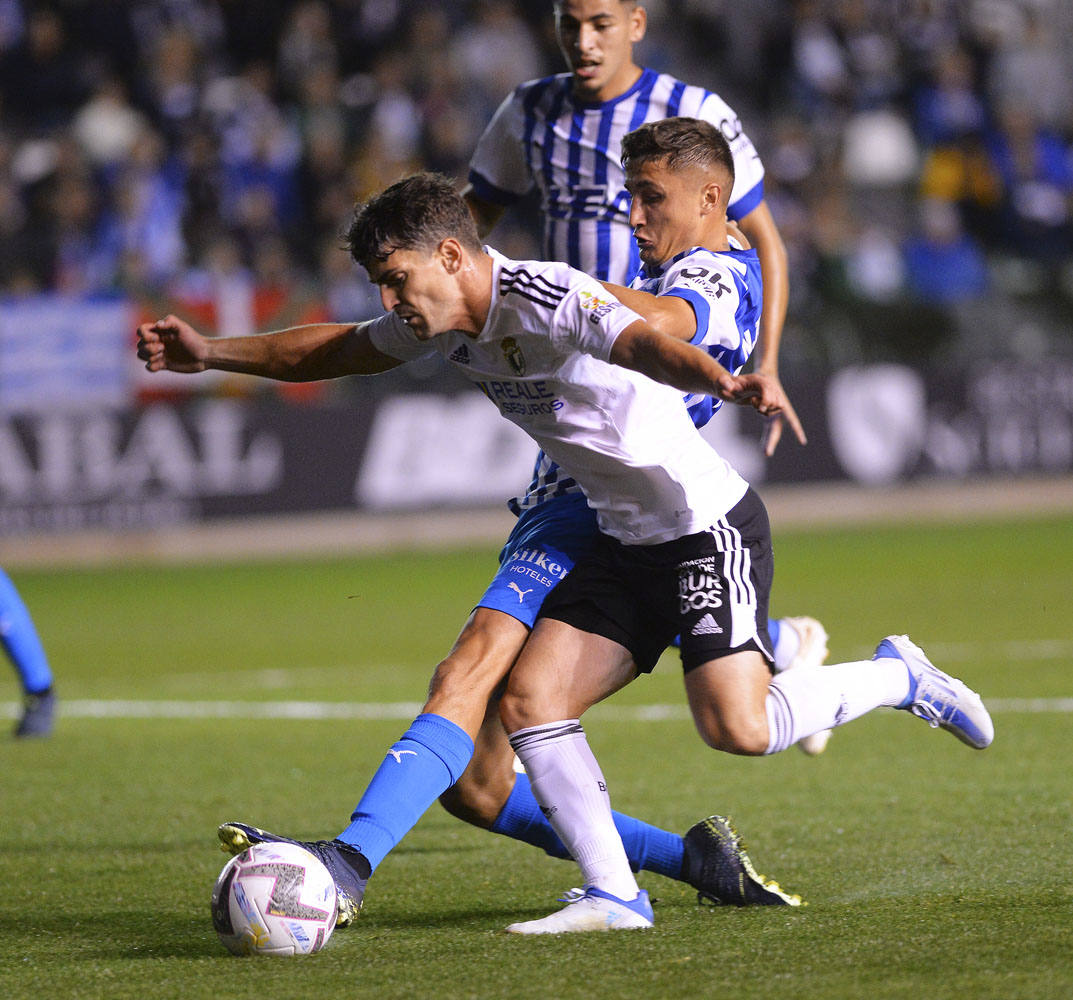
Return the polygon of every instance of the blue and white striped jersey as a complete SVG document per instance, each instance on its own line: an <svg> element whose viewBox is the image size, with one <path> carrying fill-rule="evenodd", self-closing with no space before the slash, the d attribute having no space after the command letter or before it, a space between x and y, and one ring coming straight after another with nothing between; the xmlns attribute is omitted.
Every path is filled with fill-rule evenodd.
<svg viewBox="0 0 1073 1000"><path fill-rule="evenodd" d="M696 317L697 331L691 343L702 347L727 370L737 374L749 359L757 339L762 302L760 262L756 251L735 249L719 252L695 246L662 265L655 274L643 272L631 283L633 287L654 295L671 295L682 298L690 304ZM702 427L722 405L722 401L707 395L689 394L684 399L695 426Z"/></svg>
<svg viewBox="0 0 1073 1000"><path fill-rule="evenodd" d="M730 218L741 219L763 200L763 165L735 113L717 94L645 68L633 88L607 103L581 102L572 95L572 77L569 72L522 84L504 100L480 139L470 163L469 181L477 195L496 204L510 205L536 185L540 191L545 221L543 256L550 260L561 260L597 278L628 285L641 266L628 220L629 200L620 159L622 136L644 123L678 115L704 119L722 130L734 157L736 177L728 211Z"/></svg>
<svg viewBox="0 0 1073 1000"><path fill-rule="evenodd" d="M496 204L511 205L536 185L540 192L545 222L543 256L564 262L596 277L628 286L640 269L640 261L629 223L629 196L621 163L621 137L644 123L678 115L698 118L716 125L728 140L735 162L735 181L727 214L741 220L764 199L763 164L735 113L717 94L645 68L633 87L618 97L602 104L580 101L573 96L571 74L565 73L522 84L502 103L480 139L470 163L469 182L477 195ZM541 451L525 496L511 500L509 506L516 513L579 487ZM702 400L693 401L695 420L706 408ZM760 283L752 282L758 301ZM708 401L707 418L716 408Z"/></svg>
<svg viewBox="0 0 1073 1000"><path fill-rule="evenodd" d="M515 261L489 250L494 265L491 305L484 327L477 337L451 330L423 341L393 312L366 325L371 342L384 353L406 362L438 352L458 371L479 386L505 417L521 427L579 483L602 531L627 544L655 544L704 530L730 510L744 495L748 484L694 430L677 390L608 361L616 337L640 318L590 277L561 263Z"/></svg>

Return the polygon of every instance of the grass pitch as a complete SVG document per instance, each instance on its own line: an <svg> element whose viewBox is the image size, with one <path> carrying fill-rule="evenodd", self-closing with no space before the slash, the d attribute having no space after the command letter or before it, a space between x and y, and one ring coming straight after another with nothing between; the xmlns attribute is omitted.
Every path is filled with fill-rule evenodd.
<svg viewBox="0 0 1073 1000"><path fill-rule="evenodd" d="M501 933L507 922L544 915L576 880L576 867L519 844L462 825L435 806L374 875L359 924L337 933L324 953L304 960L235 959L217 943L209 918L209 892L225 857L215 849L215 825L234 817L304 837L336 834L389 743L403 731L428 678L491 572L494 551L249 565L12 572L49 649L65 714L48 742L0 741L0 923L3 929L0 996L60 998L226 997L695 998L1064 998L1073 995L1073 880L1070 876L1073 621L1068 611L1073 519L971 525L787 534L778 537L774 612L815 614L832 633L832 660L866 657L885 633L907 630L939 663L978 689L995 712L996 742L981 754L901 713L879 711L838 731L824 756L812 761L794 750L769 759L738 759L704 749L682 710L638 722L637 705L684 706L674 657L591 714L586 729L607 774L615 806L680 831L711 811L732 815L759 869L807 899L804 910L699 908L688 886L645 873L640 880L656 900L657 927L648 932L526 940ZM255 719L263 703L302 703L310 714L352 711L385 718Z"/></svg>

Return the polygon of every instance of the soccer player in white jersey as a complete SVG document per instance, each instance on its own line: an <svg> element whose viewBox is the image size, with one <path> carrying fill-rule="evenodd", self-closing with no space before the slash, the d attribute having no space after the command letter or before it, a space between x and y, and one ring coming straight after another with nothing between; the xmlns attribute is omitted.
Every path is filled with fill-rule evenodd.
<svg viewBox="0 0 1073 1000"><path fill-rule="evenodd" d="M597 278L626 286L636 276L640 261L629 218L629 196L620 159L623 135L640 124L679 115L704 119L719 129L730 145L736 175L727 210L756 248L763 280L763 307L755 337L759 355L754 369L778 379L778 350L788 294L786 251L764 196L762 163L735 113L717 94L637 65L633 48L646 32L646 10L635 0L560 0L553 5L559 42L571 71L523 84L504 100L482 136L471 161L468 187L462 192L484 237L508 208L536 185L541 195L544 223L544 257L563 261ZM510 503L519 520L503 548L500 567L460 639L456 654L513 661L526 634L517 624L531 628L548 587L558 580L543 569L550 562L562 575L589 542L596 525L575 481L541 451L528 490ZM515 777L511 753L494 712L477 739L479 762L445 793L441 802L453 814L469 822L561 852L530 794L525 776ZM825 660L828 634L813 617L792 617L769 622L777 670ZM635 867L642 867L651 847L652 864L679 847L669 833L619 817L619 826ZM711 399L695 395L687 401L695 425L702 426L714 412ZM826 730L804 737L797 745L811 756L823 752L830 734ZM767 422L766 452L771 455L782 433L780 417ZM701 838L704 827L699 823L686 837ZM739 366L755 344L751 337ZM752 288L759 302L759 283Z"/></svg>
<svg viewBox="0 0 1073 1000"><path fill-rule="evenodd" d="M317 324L261 336L208 340L174 316L139 327L138 353L149 370L200 371L213 368L297 381L381 372L435 350L480 386L506 417L520 425L581 483L600 521L601 541L658 558L666 545L721 542L737 568L732 581L743 598L718 611L712 594L724 584L697 569L698 586L687 594L690 613L673 623L644 610L636 663L644 671L669 627L683 625L683 661L735 642L728 655L750 653L767 676L763 647L764 557L758 550L756 573L749 573L751 549L742 544L740 511L748 486L694 431L677 389L751 404L761 413L783 412L796 431L800 427L779 385L763 375L732 375L706 352L658 332L590 278L562 264L511 261L481 247L472 221L448 181L419 174L393 186L359 210L350 232L351 251L380 286L389 315L364 324ZM525 687L534 683L534 664L550 662L573 707L634 677L632 650L549 617L526 642L519 686L511 682L509 710L503 712L517 750L542 783L559 786L537 795L544 807L557 794L567 822L555 830L586 871L586 891L559 930L651 926L651 912L631 872L605 795L592 816L571 804L576 789L553 774L564 750L577 756L585 742L580 725L556 712L547 732L526 724ZM369 874L436 797L462 774L471 759L488 695L500 678L440 676L424 711L392 747L339 838L304 844L325 860L353 909L359 905ZM976 695L935 669L909 641L897 636L881 643L874 660L846 667L798 668L800 681L782 693L769 750L778 750L817 724L845 721L880 703L905 708L979 746L990 742L990 721ZM686 684L703 736L713 744L727 737L717 727L723 702L706 703ZM596 672L568 670L576 658L561 646L567 631L596 652ZM748 495L761 549L766 523L759 500ZM759 753L760 735L746 725L749 740L723 748ZM230 826L252 840L287 840L239 823ZM533 710L548 712L547 687L538 682ZM576 836L581 824L593 829L594 852ZM660 604L679 603L677 579L672 594L652 593ZM567 614L570 601L556 601L555 614ZM484 683L484 698L474 699L472 687ZM590 578L600 561L583 560ZM816 675L831 670L831 683Z"/></svg>
<svg viewBox="0 0 1073 1000"><path fill-rule="evenodd" d="M486 600L474 610L449 655L437 666L420 728L426 740L436 738L429 719L441 716L459 723L475 740L470 752L444 750L444 758L457 761L452 770L414 781L411 770L399 781L390 754L353 815L374 823L380 831L373 841L365 833L360 840L368 854L348 865L349 852L334 845L313 845L334 873L340 888L340 921L343 926L355 917L370 871L429 805L428 788L450 793L461 783L469 790L451 801L456 807L470 810L465 818L496 832L540 847L555 858L570 856L541 812L524 775L515 775L512 763L514 756L498 718L493 694L519 653L545 594L596 538L595 518L581 491L573 491L556 504L543 505L520 518L534 539L547 531L549 517L561 523L553 534L562 551L545 547L527 555L515 551L509 563L515 576L518 598L509 588L509 578L497 581L515 604L505 603L501 611ZM730 905L791 905L799 901L756 873L735 831L723 817L713 816L694 825L684 837L620 813L614 815L633 866L691 884L702 898ZM220 827L220 837L230 849L239 850L252 841L281 838L245 824L227 822ZM464 343L450 355L452 363L466 365L470 348ZM182 369L181 338L173 353L166 355L167 366ZM200 345L198 335L175 319L175 326ZM157 335L146 326L144 354ZM340 325L322 328L332 334L350 328ZM471 767L456 764L472 751ZM524 547L526 534L515 534L511 539ZM304 371L288 377L313 377ZM692 338L693 325L681 337Z"/></svg>

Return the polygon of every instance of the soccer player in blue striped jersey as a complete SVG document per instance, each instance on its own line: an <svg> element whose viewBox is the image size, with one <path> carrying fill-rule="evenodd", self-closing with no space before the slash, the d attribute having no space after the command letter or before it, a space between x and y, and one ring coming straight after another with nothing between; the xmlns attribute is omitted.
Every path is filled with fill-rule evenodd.
<svg viewBox="0 0 1073 1000"><path fill-rule="evenodd" d="M403 777L391 767L396 758L389 754L353 813L353 826L365 855L358 859L337 842L318 847L341 887L340 919L345 925L355 916L371 871L424 810L452 784L462 782L468 792L454 802L477 824L540 847L555 857L568 858L568 852L540 811L523 774L515 781L512 752L497 716L493 694L523 646L544 595L594 541L597 525L583 493L570 493L565 503L544 505L543 509L556 511L576 537L560 531L555 536L565 550L560 553L544 547L530 553L514 552L515 590L503 589L516 603L503 610L484 603L473 611L451 653L437 666L425 711L407 736L436 747L432 759L446 762L416 782L413 767ZM684 837L617 813L631 866L687 882L706 898L733 905L785 905L796 900L756 873L728 821L714 816L695 825ZM139 355L154 369L163 366L182 371L199 371L203 365L186 357L186 338L202 352L202 339L171 317L140 330ZM322 361L298 364L288 378L329 377L328 358L342 365L352 360L347 346L352 328L341 324L324 332L317 328L289 331L279 337L253 338L251 347L320 336L337 336L341 348L312 353ZM546 286L548 267L542 264L535 278L513 267L503 286L537 307L542 293L551 305L561 293ZM276 836L238 822L221 826L221 838L230 849ZM394 315L417 324L427 295L416 296L408 282ZM472 371L484 352L464 337L448 356L463 371ZM274 364L239 365L239 370L282 377ZM593 280L592 315L598 318L609 306L599 302L601 289ZM384 278L385 296L396 295L394 271ZM538 407L542 400L528 397L503 406ZM668 516L674 504L653 504ZM294 354L289 348L280 354L279 365ZM227 338L227 346L238 346L242 339Z"/></svg>

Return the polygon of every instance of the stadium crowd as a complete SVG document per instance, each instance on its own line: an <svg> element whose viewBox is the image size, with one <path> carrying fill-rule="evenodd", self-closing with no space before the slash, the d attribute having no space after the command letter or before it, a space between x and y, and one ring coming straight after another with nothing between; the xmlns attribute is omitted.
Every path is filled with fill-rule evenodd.
<svg viewBox="0 0 1073 1000"><path fill-rule="evenodd" d="M415 169L432 168L463 180L476 139L503 97L522 80L561 71L548 0L57 0L0 0L0 292L8 297L49 291L86 295L115 291L161 299L270 286L284 298L311 289L333 315L357 318L379 312L378 296L337 248L351 204ZM955 317L996 295L1067 311L1073 295L1073 9L1065 0L665 0L648 0L649 32L638 53L643 62L716 90L735 108L766 163L767 195L790 251L791 293L789 348L849 361L870 339L894 352L932 350ZM500 225L493 242L514 256L538 255L537 212L531 205ZM838 316L864 336L847 336Z"/></svg>

